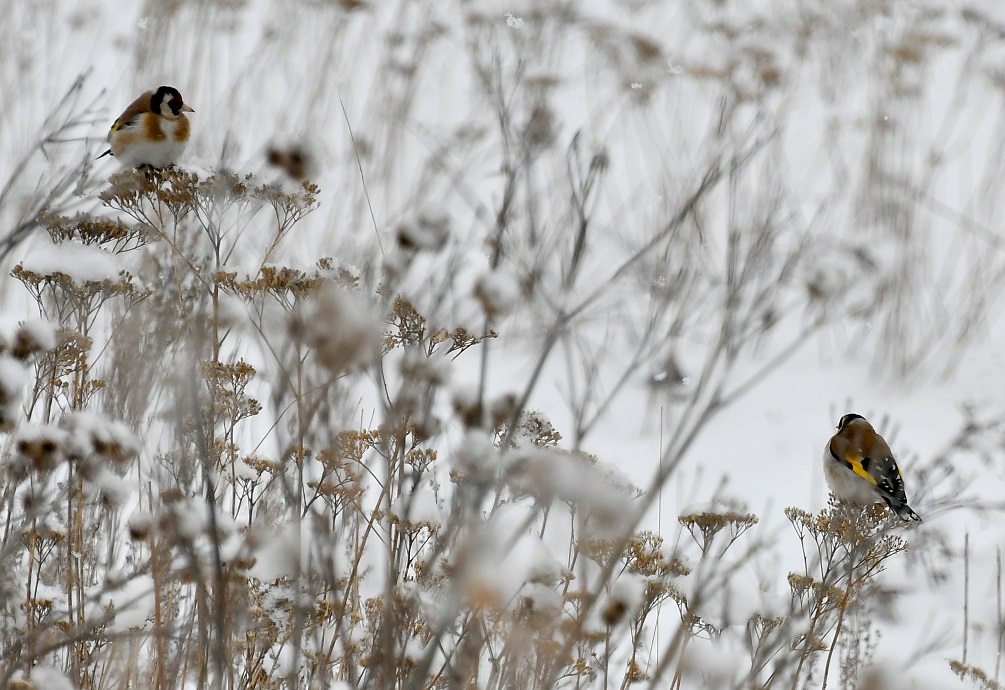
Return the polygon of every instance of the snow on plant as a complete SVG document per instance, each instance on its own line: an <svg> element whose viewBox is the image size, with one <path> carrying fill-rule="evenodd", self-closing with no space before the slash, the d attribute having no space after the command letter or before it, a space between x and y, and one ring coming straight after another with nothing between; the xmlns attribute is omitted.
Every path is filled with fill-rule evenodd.
<svg viewBox="0 0 1005 690"><path fill-rule="evenodd" d="M209 99L207 82L257 131L278 102L284 116L258 140L312 142L263 148L266 172L233 151L239 123L195 120L193 146L216 163L93 175L88 153L72 166L63 146L92 113L79 102L83 79L61 98L0 191L0 216L9 227L0 254L18 259L10 272L41 322L27 319L0 339L0 469L0 686L201 688L680 687L794 688L884 681L884 666L870 670L885 568L902 561L938 575L946 538L935 525L904 532L881 509L786 510L803 569L782 574L758 516L722 497L696 498L664 535L645 528L647 511L671 488L711 419L782 366L796 349L833 324L877 322L897 334L922 274L910 227L915 194L899 164L903 143L877 122L868 151L862 185L842 184L844 209L815 208L820 233L799 221L811 200L786 170L787 104L801 86L794 59L820 54L825 65L846 63L862 48L854 31L878 11L821 5L809 24L718 3L698 4L682 22L695 40L664 42L654 10L633 2L629 21L546 2L503 15L492 3L368 6L354 1L283 6L297 21L269 23L236 89L217 82L239 75L210 72L201 44L248 54L239 27L262 21L254 4L195 1L145 7L132 66L145 78L162 56ZM601 421L655 368L667 381L647 392L669 421L655 474L642 485L623 471L623 458L591 453ZM973 412L946 454L917 463L926 507L947 511L968 503L968 479L947 456L964 448L1000 460L1000 421ZM895 120L906 118L925 54L943 46L927 14L892 8L924 32L912 44L899 28L879 40ZM623 124L666 98L693 108L654 129ZM331 90L331 65L370 85L365 109ZM912 330L899 365L921 362L939 347ZM986 306L979 298L945 339L957 345ZM322 61L291 27L321 33L331 51ZM584 118L561 105L584 92L598 103ZM869 236L844 242L826 234L849 221ZM964 655L955 672L994 687ZM823 67L823 90L840 88L841 77ZM288 130L299 122L323 133L323 141ZM9 79L10 55L0 48L0 78ZM957 293L967 279L953 273L944 284ZM560 404L540 394L552 384L562 393ZM439 98L465 103L444 115Z"/></svg>

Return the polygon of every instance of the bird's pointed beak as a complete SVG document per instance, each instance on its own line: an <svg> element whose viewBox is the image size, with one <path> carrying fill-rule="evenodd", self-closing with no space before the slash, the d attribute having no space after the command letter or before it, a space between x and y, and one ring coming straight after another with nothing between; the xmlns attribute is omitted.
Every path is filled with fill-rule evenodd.
<svg viewBox="0 0 1005 690"><path fill-rule="evenodd" d="M182 112L190 112L195 113L194 109L187 105L188 104L183 104L180 110Z"/></svg>

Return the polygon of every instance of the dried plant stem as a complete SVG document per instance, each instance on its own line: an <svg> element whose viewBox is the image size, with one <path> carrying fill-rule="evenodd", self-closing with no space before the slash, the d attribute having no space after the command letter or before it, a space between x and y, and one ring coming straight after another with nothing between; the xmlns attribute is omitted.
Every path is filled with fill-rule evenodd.
<svg viewBox="0 0 1005 690"><path fill-rule="evenodd" d="M969 618L969 591L970 565L969 532L965 533L964 548L964 576L963 609L963 625L962 648L962 662L965 666L967 662L968 650Z"/></svg>
<svg viewBox="0 0 1005 690"><path fill-rule="evenodd" d="M1005 647L1005 611L1003 611L1002 590L1002 551L1000 546L996 548L996 611L997 645L995 667L995 681L999 682L1003 647Z"/></svg>
<svg viewBox="0 0 1005 690"><path fill-rule="evenodd" d="M847 583L845 592L842 598L835 630L828 652L825 665L824 674L821 690L826 690L829 678L829 674L834 653L838 646L838 640L842 631L844 618L847 610L851 604L851 597L854 580L854 558L853 553L849 552L848 557L848 562Z"/></svg>
<svg viewBox="0 0 1005 690"><path fill-rule="evenodd" d="M368 190L358 148L344 104L340 99L339 101L353 147L355 157L359 171L361 182L373 225L378 245L382 254L384 253L384 249L378 224L375 217Z"/></svg>

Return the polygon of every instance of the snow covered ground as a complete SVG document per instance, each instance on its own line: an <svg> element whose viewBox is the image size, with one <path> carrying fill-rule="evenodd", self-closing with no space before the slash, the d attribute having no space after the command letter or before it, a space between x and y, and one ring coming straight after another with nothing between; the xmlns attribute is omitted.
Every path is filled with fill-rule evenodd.
<svg viewBox="0 0 1005 690"><path fill-rule="evenodd" d="M14 228L64 169L100 153L107 126L136 93L162 83L178 87L196 112L184 169L208 171L222 165L281 181L282 173L264 164L269 147L301 146L309 152L320 205L280 247L273 262L309 268L323 255L350 266L373 291L387 269L397 227L427 212L450 218L450 250L404 266L398 288L435 326L481 331L487 303L498 315L486 365L475 350L448 362L452 392L484 389L489 396L530 391L526 408L541 411L564 437L561 446L586 451L645 490L664 461L680 463L638 525L691 548L676 516L717 499L761 519L749 533L771 544L746 569L748 588L727 597L737 616L789 596L785 575L802 567L799 543L782 510L792 506L815 512L828 502L819 457L841 414L857 412L876 422L900 460L913 506L926 520L904 538L920 541L918 560L895 556L879 580L898 593L874 651L881 687L954 687L947 658L994 670L1001 652L995 564L1003 533L1005 322L999 317L1004 278L1001 83L1005 68L1005 17L993 1L960 8L922 2L590 2L576 3L416 2L232 1L117 3L12 2L0 32L0 180L13 182L0 196L0 223ZM80 281L115 275L120 256L65 255L37 233L7 257L38 273L72 264ZM86 77L74 101L91 122L35 149L40 123L82 72ZM936 486L918 488L919 468L935 466L965 424L964 405L992 428L951 457L959 475ZM448 506L428 485L389 504L397 518L433 523ZM727 356L715 350L732 281L743 287L736 321L747 319ZM546 559L532 540L513 545L517 587ZM7 278L1 291L9 320L37 316L18 282ZM555 315L576 310L588 300L535 373ZM686 381L669 392L648 381L672 355ZM729 399L699 424L685 411L718 389ZM445 456L471 447L455 423L435 440ZM696 642L693 687L717 686ZM677 217L710 169L720 172L699 205ZM236 272L255 270L255 254L238 250L226 264ZM581 212L590 218L581 262L573 252ZM98 187L118 166L106 159L88 165ZM671 442L676 428L698 429L681 453ZM951 499L983 502L986 512L947 507ZM97 209L94 197L70 197L73 208ZM371 388L361 416L380 413ZM964 537L969 535L969 582L964 581ZM451 404L445 393L434 403L446 418ZM916 686L899 674L910 665ZM129 269L143 279L140 260Z"/></svg>

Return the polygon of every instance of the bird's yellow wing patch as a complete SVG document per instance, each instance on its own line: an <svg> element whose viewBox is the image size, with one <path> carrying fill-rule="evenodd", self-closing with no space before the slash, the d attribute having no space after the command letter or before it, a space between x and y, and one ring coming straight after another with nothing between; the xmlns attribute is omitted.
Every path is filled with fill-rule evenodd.
<svg viewBox="0 0 1005 690"><path fill-rule="evenodd" d="M874 485L877 485L877 481L865 468L862 463L863 458L861 456L853 454L846 454L844 457L846 466L850 468L854 473Z"/></svg>

